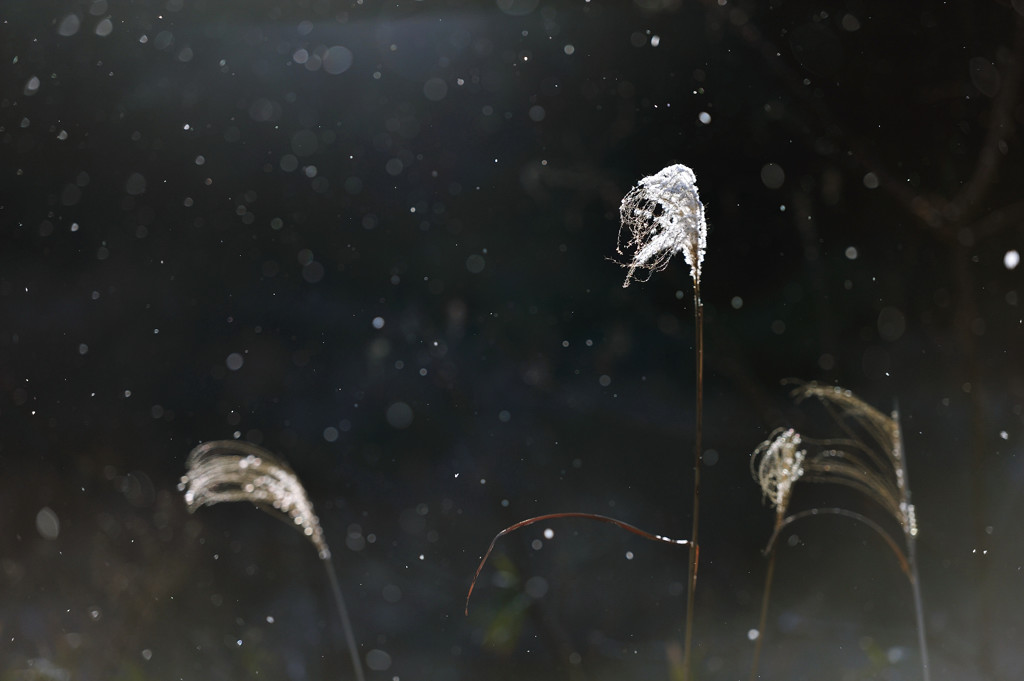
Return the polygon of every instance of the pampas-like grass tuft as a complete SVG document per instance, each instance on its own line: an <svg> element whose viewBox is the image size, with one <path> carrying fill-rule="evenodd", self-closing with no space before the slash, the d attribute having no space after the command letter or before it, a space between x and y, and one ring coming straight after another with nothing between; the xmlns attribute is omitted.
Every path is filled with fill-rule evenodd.
<svg viewBox="0 0 1024 681"><path fill-rule="evenodd" d="M791 429L778 431L755 450L751 462L751 470L767 501L776 511L775 525L765 551L769 559L751 675L752 681L756 676L762 644L775 562L777 539L789 525L804 518L821 515L838 515L858 521L874 530L892 550L910 583L913 594L923 679L930 680L929 660L916 556L917 519L911 498L899 419L896 409L888 416L842 388L810 382L800 384L791 392L795 399L817 398L846 437L810 441ZM878 505L897 523L903 533L902 542L881 524L869 517L845 508L814 508L789 513L789 502L793 487L798 481L841 485L853 489ZM801 445L813 446L811 453Z"/></svg>
<svg viewBox="0 0 1024 681"><path fill-rule="evenodd" d="M203 506L224 502L247 501L286 522L306 536L315 547L327 573L338 612L357 681L364 681L363 670L351 623L323 531L304 487L297 476L288 465L268 451L251 443L231 440L205 442L191 451L186 462L186 474L180 479L179 490L183 491L188 509L191 513Z"/></svg>

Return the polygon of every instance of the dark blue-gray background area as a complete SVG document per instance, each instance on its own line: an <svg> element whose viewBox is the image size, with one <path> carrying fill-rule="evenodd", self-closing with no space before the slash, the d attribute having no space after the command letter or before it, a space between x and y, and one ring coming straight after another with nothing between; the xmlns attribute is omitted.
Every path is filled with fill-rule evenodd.
<svg viewBox="0 0 1024 681"><path fill-rule="evenodd" d="M501 538L464 617L465 590L490 539L505 526L538 514L574 511L606 514L669 537L690 536L695 402L693 287L683 259L628 289L615 255L620 199L639 179L675 162L695 169L710 226L703 275L706 360L701 546L694 635L697 679L747 678L767 565L762 553L774 520L749 472L751 451L779 425L826 438L837 430L822 409L790 400L787 377L838 383L887 412L898 403L920 529L918 548L933 680L1008 680L1024 677L1024 500L1024 300L1024 154L1024 3L996 2L905 3L690 0L270 1L49 1L0 4L0 680L351 680L353 673L324 570L306 538L248 504L223 504L188 514L178 485L188 451L205 440L241 438L261 445L290 462L317 507L371 680L668 679L682 642L688 552L587 520L551 520ZM892 553L870 529L839 516L796 523L780 544L760 670L763 679L920 679L912 590ZM883 511L824 485L796 489L792 509L843 502L900 534Z"/></svg>

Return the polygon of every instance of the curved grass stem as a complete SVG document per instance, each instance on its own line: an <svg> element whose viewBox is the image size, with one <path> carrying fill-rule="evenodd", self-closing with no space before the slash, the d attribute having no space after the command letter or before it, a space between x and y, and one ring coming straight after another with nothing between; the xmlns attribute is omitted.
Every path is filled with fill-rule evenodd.
<svg viewBox="0 0 1024 681"><path fill-rule="evenodd" d="M749 680L755 681L759 664L760 654L762 649L767 621L767 613L769 605L776 557L776 553L774 544L769 554L768 566L766 573L765 582L760 615L758 624L757 635ZM776 528L776 533L778 526L782 521L782 517L777 517Z"/></svg>
<svg viewBox="0 0 1024 681"><path fill-rule="evenodd" d="M697 549L691 540L679 540L647 532L628 523L604 515L582 512L561 512L532 517L507 527L495 535L482 558L475 572L466 596L465 612L467 616L469 602L479 577L498 540L502 537L516 530L547 520L570 518L579 518L593 520L614 525L648 540L679 545L691 545L691 553Z"/></svg>
<svg viewBox="0 0 1024 681"><path fill-rule="evenodd" d="M350 654L356 681L365 681L364 675L352 624L345 604L333 564L330 557L321 559L325 567L341 622L346 643Z"/></svg>

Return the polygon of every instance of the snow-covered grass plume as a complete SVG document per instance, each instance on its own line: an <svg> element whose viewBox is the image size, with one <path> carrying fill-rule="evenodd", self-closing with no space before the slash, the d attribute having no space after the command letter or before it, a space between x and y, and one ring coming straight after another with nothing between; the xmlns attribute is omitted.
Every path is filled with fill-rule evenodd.
<svg viewBox="0 0 1024 681"><path fill-rule="evenodd" d="M617 247L618 254L630 258L629 262L622 263L628 270L623 286L627 288L631 281L646 281L653 272L664 269L673 255L682 251L695 283L699 283L706 244L707 225L693 170L681 163L664 168L654 175L643 178L622 200L620 207L620 228Z"/></svg>

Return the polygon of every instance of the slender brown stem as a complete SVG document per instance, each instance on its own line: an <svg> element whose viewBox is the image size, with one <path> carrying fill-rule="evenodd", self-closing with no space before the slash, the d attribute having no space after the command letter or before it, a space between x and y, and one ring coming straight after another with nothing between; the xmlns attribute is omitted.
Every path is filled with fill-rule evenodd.
<svg viewBox="0 0 1024 681"><path fill-rule="evenodd" d="M696 379L696 416L694 458L694 483L691 544L688 577L688 589L684 643L683 672L685 681L692 679L692 638L695 594L697 578L699 553L697 549L699 537L700 482L703 456L702 449L703 395L703 312L699 287L699 277L695 277L694 282L695 347Z"/></svg>
<svg viewBox="0 0 1024 681"><path fill-rule="evenodd" d="M829 508L814 508L798 512L788 516L781 522L777 524L764 551L768 555L774 550L774 546L782 531L791 524L803 518L821 515L837 515L858 521L874 530L886 543L893 552L900 564L901 569L908 578L913 581L911 569L906 555L892 536L875 521L859 513L842 508L833 507Z"/></svg>
<svg viewBox="0 0 1024 681"><path fill-rule="evenodd" d="M930 681L930 661L927 644L922 598L918 570L916 550L916 542L917 528L915 522L912 518L910 522L904 526L905 539L909 569L909 575L914 603L915 615L922 669L922 681ZM893 418L896 428L894 442L894 457L898 462L900 473L902 497L902 502L906 508L912 509L911 496L905 451L903 445L902 430L898 416L898 411L894 409Z"/></svg>
<svg viewBox="0 0 1024 681"><path fill-rule="evenodd" d="M356 681L365 681L365 678L353 629L334 568L330 556L322 559L327 573L337 609L342 623L343 632L352 663Z"/></svg>
<svg viewBox="0 0 1024 681"><path fill-rule="evenodd" d="M763 593L761 611L757 630L758 634L756 640L755 647L750 675L750 681L755 681L759 664L759 660L765 633L767 617L767 612L769 604L775 563L777 551L773 545L770 552ZM781 516L777 516L776 525L776 532L783 519Z"/></svg>
<svg viewBox="0 0 1024 681"><path fill-rule="evenodd" d="M477 568L466 596L465 614L468 615L468 607L470 599L480 574L495 546L498 539L516 530L547 520L570 518L582 518L611 524L648 540L679 545L691 545L691 554L693 550L693 542L689 540L679 540L647 532L628 523L604 515L581 512L563 512L536 516L516 523L500 531L492 540Z"/></svg>

